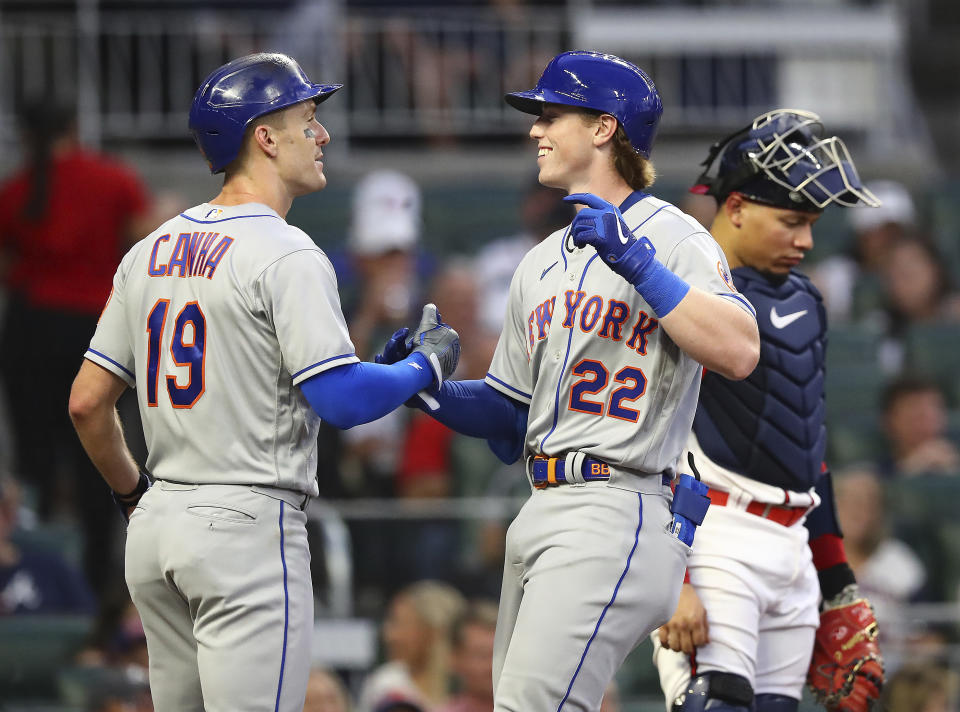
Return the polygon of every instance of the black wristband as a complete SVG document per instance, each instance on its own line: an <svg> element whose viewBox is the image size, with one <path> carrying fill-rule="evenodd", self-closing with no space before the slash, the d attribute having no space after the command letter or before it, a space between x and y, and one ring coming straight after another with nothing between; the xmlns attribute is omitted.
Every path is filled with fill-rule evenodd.
<svg viewBox="0 0 960 712"><path fill-rule="evenodd" d="M150 485L150 481L145 472L141 471L138 483L134 490L126 494L122 494L114 491L114 498L121 504L132 505L137 503L142 495L146 492Z"/></svg>
<svg viewBox="0 0 960 712"><path fill-rule="evenodd" d="M818 572L821 592L824 602L836 597L848 585L857 583L854 574L848 563L843 562Z"/></svg>

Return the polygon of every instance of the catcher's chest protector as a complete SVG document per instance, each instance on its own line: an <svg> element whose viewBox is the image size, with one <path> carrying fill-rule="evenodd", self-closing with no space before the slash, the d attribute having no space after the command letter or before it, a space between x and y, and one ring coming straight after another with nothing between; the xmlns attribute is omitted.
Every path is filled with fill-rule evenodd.
<svg viewBox="0 0 960 712"><path fill-rule="evenodd" d="M732 271L735 285L755 306L761 338L761 354L757 369L746 379L735 383L711 372L704 374L694 426L695 433L706 454L716 463L761 482L793 491L803 491L813 486L820 475L826 444L826 430L824 424L824 369L826 338L826 318L821 296L808 278L795 271L783 282L774 282L751 268L742 267Z"/></svg>

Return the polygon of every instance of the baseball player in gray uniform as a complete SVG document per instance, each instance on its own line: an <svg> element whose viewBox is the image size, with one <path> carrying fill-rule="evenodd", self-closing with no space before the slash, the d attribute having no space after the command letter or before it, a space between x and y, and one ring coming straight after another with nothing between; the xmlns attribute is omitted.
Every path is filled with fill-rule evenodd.
<svg viewBox="0 0 960 712"><path fill-rule="evenodd" d="M226 172L223 187L218 196L168 221L130 250L115 273L114 287L73 387L68 408L82 442L128 519L125 577L146 632L153 700L157 712L302 711L311 657L312 599L304 507L317 492L317 435L320 418L344 428L382 416L425 387L438 384L456 367L458 338L428 304L409 357L393 365L359 363L343 320L332 266L309 237L283 220L294 198L325 187L321 148L331 140L314 113L341 85L311 83L294 59L278 54L254 54L231 62L213 72L198 90L190 114L190 127L213 173ZM126 447L115 414L115 402L127 386L136 387L149 453L146 465L156 481L139 472Z"/></svg>
<svg viewBox="0 0 960 712"><path fill-rule="evenodd" d="M566 190L570 202L584 205L570 226L553 234L527 252L513 276L503 331L485 381L445 382L436 394L435 417L459 431L488 439L495 452L508 462L524 455L533 493L509 528L494 655L495 711L597 710L608 683L634 645L673 613L683 577L691 537L672 534L703 516L688 505L671 514L671 483L694 416L702 365L736 379L747 375L758 361L758 332L752 306L730 285L725 258L707 230L677 208L644 192L654 179L649 155L662 109L654 84L638 67L613 55L575 50L551 59L534 90L507 94L508 104L537 116L529 135L537 144L540 183ZM402 333L386 345L387 361L404 355Z"/></svg>

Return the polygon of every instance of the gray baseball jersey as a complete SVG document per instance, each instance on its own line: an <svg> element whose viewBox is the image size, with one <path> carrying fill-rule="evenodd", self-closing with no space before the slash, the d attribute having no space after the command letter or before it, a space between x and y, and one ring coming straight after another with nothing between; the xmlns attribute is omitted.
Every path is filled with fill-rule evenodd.
<svg viewBox="0 0 960 712"><path fill-rule="evenodd" d="M136 387L149 453L147 466L159 481L144 495L130 517L126 543L126 581L146 630L153 701L157 712L202 712L206 710L302 710L310 659L313 603L304 507L308 495L316 494L317 434L319 420L296 384L329 368L357 361L341 312L335 276L328 259L306 235L261 203L227 207L202 203L164 224L125 255L115 277L114 288L85 357Z"/></svg>
<svg viewBox="0 0 960 712"><path fill-rule="evenodd" d="M357 361L340 306L335 274L327 257L303 231L289 225L272 210L258 203L226 208L203 203L164 224L125 255L115 276L114 287L86 356L137 388L149 456L146 466L157 479L206 484L258 484L316 495L316 444L319 419L295 384L332 367Z"/></svg>
<svg viewBox="0 0 960 712"><path fill-rule="evenodd" d="M678 348L660 327L654 312L633 287L603 264L593 247L575 248L566 228L548 237L525 256L513 277L505 325L485 382L507 395L530 405L525 453L555 456L575 449L613 465L640 472L658 473L674 466L690 432L698 398L701 366ZM689 284L731 300L753 314L752 306L733 288L726 259L711 235L700 224L667 202L635 192L633 199L641 197L623 212L626 223L636 234L648 237L657 251L657 258Z"/></svg>
<svg viewBox="0 0 960 712"><path fill-rule="evenodd" d="M494 654L495 710L596 710L609 681L638 641L669 618L677 604L689 547L669 533L671 491L662 474L675 468L693 420L702 367L679 349L660 327L656 315L636 290L601 261L593 248L577 249L565 229L553 234L526 254L513 277L504 328L485 382L509 396L529 404L525 454L563 458L568 472L585 462L582 454L606 464L610 479L536 489L509 528ZM722 251L704 228L669 203L635 192L621 207L628 227L651 240L661 261L692 286L730 299L752 314L752 307L733 288Z"/></svg>

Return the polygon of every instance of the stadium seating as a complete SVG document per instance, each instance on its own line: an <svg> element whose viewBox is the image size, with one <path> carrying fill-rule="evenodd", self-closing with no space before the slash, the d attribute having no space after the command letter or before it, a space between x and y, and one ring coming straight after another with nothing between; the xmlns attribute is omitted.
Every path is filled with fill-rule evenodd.
<svg viewBox="0 0 960 712"><path fill-rule="evenodd" d="M59 696L57 677L62 665L68 662L90 635L93 623L92 618L84 616L56 616L23 615L0 617L0 640L4 641L0 647L0 700L7 702L18 700L57 700Z"/></svg>
<svg viewBox="0 0 960 712"><path fill-rule="evenodd" d="M907 365L910 371L931 376L941 385L950 404L955 406L960 404L960 369L956 366L960 352L960 323L931 322L913 325L908 331L905 338L905 353Z"/></svg>

